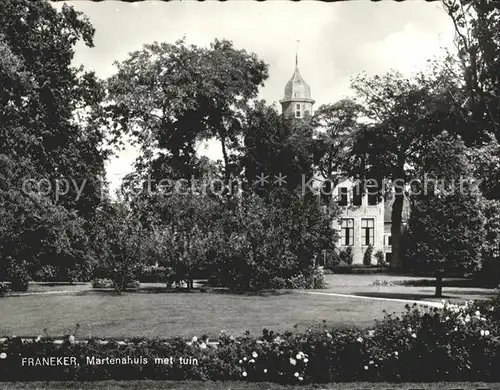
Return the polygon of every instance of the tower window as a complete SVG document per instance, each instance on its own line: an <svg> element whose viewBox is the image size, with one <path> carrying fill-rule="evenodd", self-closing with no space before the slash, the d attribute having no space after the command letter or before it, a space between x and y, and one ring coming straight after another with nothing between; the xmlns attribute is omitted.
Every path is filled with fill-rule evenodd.
<svg viewBox="0 0 500 390"><path fill-rule="evenodd" d="M300 93L299 92L295 92L294 95L294 97L298 98L299 96L300 98Z"/></svg>
<svg viewBox="0 0 500 390"><path fill-rule="evenodd" d="M295 114L296 118L300 118L301 117L301 113L300 104L296 104L296 109Z"/></svg>

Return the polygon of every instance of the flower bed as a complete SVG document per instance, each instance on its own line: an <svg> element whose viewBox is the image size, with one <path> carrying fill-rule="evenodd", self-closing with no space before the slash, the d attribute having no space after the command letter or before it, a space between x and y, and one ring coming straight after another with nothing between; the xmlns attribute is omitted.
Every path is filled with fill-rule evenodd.
<svg viewBox="0 0 500 390"><path fill-rule="evenodd" d="M155 340L142 339L120 340L79 340L73 336L67 336L62 343L55 343L53 339L39 337L29 340L11 337L0 342L0 376L5 380L102 380L106 379L229 380L266 381L281 383L372 381L500 381L500 325L498 321L499 307L489 303L471 303L461 306L445 304L443 309L421 309L415 305L400 315L388 314L370 330L329 330L322 326L313 327L306 332L277 334L264 330L261 337L245 336L236 339L222 331L215 344L206 338ZM67 365L36 365L38 358L68 357Z"/></svg>

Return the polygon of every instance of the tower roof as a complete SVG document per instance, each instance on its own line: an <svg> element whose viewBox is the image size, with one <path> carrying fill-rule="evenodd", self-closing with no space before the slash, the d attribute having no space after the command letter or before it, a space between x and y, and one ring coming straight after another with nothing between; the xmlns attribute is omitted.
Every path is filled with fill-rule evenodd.
<svg viewBox="0 0 500 390"><path fill-rule="evenodd" d="M305 82L300 73L297 65L293 74L291 78L286 85L285 88L283 101L293 100L297 99L304 100L302 99L311 100L311 95L310 86Z"/></svg>

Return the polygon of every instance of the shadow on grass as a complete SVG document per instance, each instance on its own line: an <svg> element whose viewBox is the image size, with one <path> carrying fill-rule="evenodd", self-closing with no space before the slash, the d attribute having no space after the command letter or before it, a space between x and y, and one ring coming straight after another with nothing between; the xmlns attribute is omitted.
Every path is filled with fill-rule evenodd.
<svg viewBox="0 0 500 390"><path fill-rule="evenodd" d="M413 300L417 301L420 300L427 300L430 298L437 298L432 294L426 294L408 293L386 292L355 292L352 294L359 296L367 297L384 298L394 299ZM453 298L446 295L446 290L444 291L445 295L439 298L442 299Z"/></svg>
<svg viewBox="0 0 500 390"><path fill-rule="evenodd" d="M475 288L494 288L495 286L491 284L486 284L480 281L472 279L449 278L443 280L443 287L452 287ZM398 285L418 287L435 287L436 283L436 279L427 278L429 279L406 280L398 281L393 283Z"/></svg>
<svg viewBox="0 0 500 390"><path fill-rule="evenodd" d="M192 293L195 294L205 293L214 294L228 295L249 296L258 296L262 297L288 295L292 293L292 290L265 290L253 292L254 291L234 291L224 288L202 287L190 289L182 288L173 288L161 287L155 286L157 287L147 287L136 289L130 289L122 292L122 294L177 294L175 293L188 294ZM117 295L116 290L105 288L104 288L75 292L75 295L86 295L90 294L99 295Z"/></svg>

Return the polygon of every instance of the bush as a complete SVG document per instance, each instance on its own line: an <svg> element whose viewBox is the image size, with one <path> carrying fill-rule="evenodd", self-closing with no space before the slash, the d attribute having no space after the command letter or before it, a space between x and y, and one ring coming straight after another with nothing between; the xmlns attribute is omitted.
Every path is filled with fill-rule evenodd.
<svg viewBox="0 0 500 390"><path fill-rule="evenodd" d="M376 252L375 255L374 254L378 266L386 266L384 252L380 250Z"/></svg>
<svg viewBox="0 0 500 390"><path fill-rule="evenodd" d="M367 248L364 254L363 259L363 263L366 267L367 266L371 265L372 259L373 249L373 245L370 244Z"/></svg>
<svg viewBox="0 0 500 390"><path fill-rule="evenodd" d="M500 296L495 301L471 303L462 306L446 304L443 309L408 306L406 312L399 315L389 313L370 330L351 329L329 330L323 325L314 326L304 333L287 332L280 334L264 329L261 337L252 337L248 333L237 339L221 331L217 345L210 344L206 336L188 341L177 338L166 340L130 339L121 344L111 339L105 344L93 339L78 344L72 336L67 336L62 344L55 344L52 339L38 337L33 340L23 341L18 338L7 338L0 346L0 352L7 356L0 360L0 376L4 381L35 380L72 380L77 381L110 379L121 380L143 379L168 380L232 380L261 381L292 384L360 381L373 382L500 381L500 365ZM21 357L50 357L75 356L77 365L42 367L21 365ZM88 359L94 357L120 359L117 364L89 364ZM196 364L179 364L180 357L196 359ZM171 358L174 363L155 362L155 358Z"/></svg>
<svg viewBox="0 0 500 390"><path fill-rule="evenodd" d="M28 290L30 278L29 274L27 270L27 263L25 262L20 263L12 262L9 266L7 273L7 278L10 282L10 290L18 292L24 292Z"/></svg>
<svg viewBox="0 0 500 390"><path fill-rule="evenodd" d="M340 257L341 261L342 261L348 265L352 265L354 256L352 247L349 246L340 252Z"/></svg>
<svg viewBox="0 0 500 390"><path fill-rule="evenodd" d="M0 282L0 295L2 295L6 293L11 291L10 287L10 283L6 282Z"/></svg>

